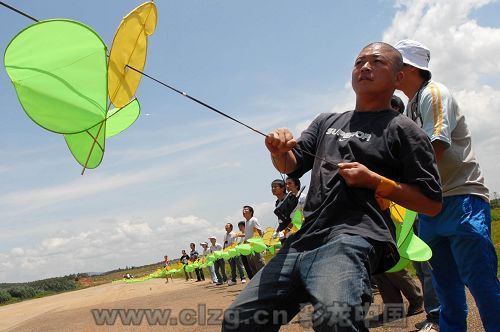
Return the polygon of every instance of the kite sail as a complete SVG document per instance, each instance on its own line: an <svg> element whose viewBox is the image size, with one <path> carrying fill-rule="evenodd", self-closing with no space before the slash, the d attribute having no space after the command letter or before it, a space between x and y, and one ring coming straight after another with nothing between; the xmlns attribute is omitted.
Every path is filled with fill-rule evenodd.
<svg viewBox="0 0 500 332"><path fill-rule="evenodd" d="M410 261L426 261L430 259L432 255L432 251L428 245L417 236L414 233L413 226L417 213L393 203L391 203L390 208L391 217L396 227L396 239L398 251L400 255L400 260L395 266L386 272L396 272L402 270L408 265Z"/></svg>
<svg viewBox="0 0 500 332"><path fill-rule="evenodd" d="M122 20L114 39L109 61L106 54L107 48L98 34L89 27L79 22L63 19L40 21L26 28L16 35L7 47L4 57L4 64L24 111L38 125L52 132L63 134L70 151L78 162L85 169L98 167L103 159L106 138L112 137L132 125L140 114L140 104L134 97L141 77L136 71L128 71L129 67L144 69L147 49L147 36L152 34L156 28L157 12L154 3L146 2L132 11ZM117 107L110 110L111 103Z"/></svg>

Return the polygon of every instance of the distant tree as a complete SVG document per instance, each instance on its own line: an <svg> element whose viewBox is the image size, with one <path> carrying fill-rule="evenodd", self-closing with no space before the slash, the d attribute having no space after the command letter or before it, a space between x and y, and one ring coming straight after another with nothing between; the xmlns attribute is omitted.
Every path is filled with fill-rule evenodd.
<svg viewBox="0 0 500 332"><path fill-rule="evenodd" d="M0 304L3 303L7 302L7 301L11 300L12 297L8 291L4 290L0 290Z"/></svg>
<svg viewBox="0 0 500 332"><path fill-rule="evenodd" d="M490 202L491 208L499 208L500 206L500 204L496 190L494 193L493 191L493 198Z"/></svg>
<svg viewBox="0 0 500 332"><path fill-rule="evenodd" d="M8 289L8 293L13 297L19 298L22 299L26 299L35 297L37 293L35 289L33 287L27 286L16 286Z"/></svg>

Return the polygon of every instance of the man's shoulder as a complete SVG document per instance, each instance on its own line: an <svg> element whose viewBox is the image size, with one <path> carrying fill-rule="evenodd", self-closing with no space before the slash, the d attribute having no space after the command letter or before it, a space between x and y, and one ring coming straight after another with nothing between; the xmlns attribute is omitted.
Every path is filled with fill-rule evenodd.
<svg viewBox="0 0 500 332"><path fill-rule="evenodd" d="M422 99L432 100L433 97L435 101L436 99L448 96L451 96L451 93L447 86L442 83L434 81L430 81L424 88L421 93Z"/></svg>
<svg viewBox="0 0 500 332"><path fill-rule="evenodd" d="M314 121L320 123L331 120L336 118L345 117L351 117L354 111L352 110L349 111L341 112L330 112L320 113L316 118Z"/></svg>

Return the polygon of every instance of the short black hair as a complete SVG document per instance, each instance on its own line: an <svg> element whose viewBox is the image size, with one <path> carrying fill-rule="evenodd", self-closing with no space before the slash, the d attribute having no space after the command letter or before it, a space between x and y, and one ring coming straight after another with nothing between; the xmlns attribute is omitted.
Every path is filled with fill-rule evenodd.
<svg viewBox="0 0 500 332"><path fill-rule="evenodd" d="M243 209L247 208L250 212L253 217L254 214L254 209L250 206L243 206Z"/></svg>
<svg viewBox="0 0 500 332"><path fill-rule="evenodd" d="M430 71L419 69L419 74L420 76L425 82L430 81L431 77L431 75Z"/></svg>
<svg viewBox="0 0 500 332"><path fill-rule="evenodd" d="M300 180L299 178L287 177L286 181L287 180L291 180L294 183L296 187L300 189L301 183L300 184Z"/></svg>
<svg viewBox="0 0 500 332"><path fill-rule="evenodd" d="M243 226L245 226L245 221L242 221L238 222L238 227Z"/></svg>
<svg viewBox="0 0 500 332"><path fill-rule="evenodd" d="M387 49L391 52L392 55L393 65L394 72L398 72L402 70L404 64L403 62L403 58L400 52L390 44L383 42L373 42L362 48L365 49L376 45L381 46Z"/></svg>
<svg viewBox="0 0 500 332"><path fill-rule="evenodd" d="M394 110L400 112L398 113L403 113L405 109L405 106L402 100L398 96L394 95L393 95L391 99L391 106Z"/></svg>
<svg viewBox="0 0 500 332"><path fill-rule="evenodd" d="M276 179L272 181L271 186L275 184L279 185L282 188L286 187L285 186L285 184L283 180L281 179Z"/></svg>

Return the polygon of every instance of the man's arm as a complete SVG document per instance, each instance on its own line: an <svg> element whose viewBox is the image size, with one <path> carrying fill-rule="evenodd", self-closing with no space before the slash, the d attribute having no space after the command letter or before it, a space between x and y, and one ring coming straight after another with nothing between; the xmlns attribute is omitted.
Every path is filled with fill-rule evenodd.
<svg viewBox="0 0 500 332"><path fill-rule="evenodd" d="M270 151L273 164L279 172L287 174L291 173L297 169L297 161L294 155L291 150L297 143L292 134L287 128L280 128L268 134L265 140L265 144L268 150Z"/></svg>
<svg viewBox="0 0 500 332"><path fill-rule="evenodd" d="M447 148L447 144L444 142L439 140L435 140L431 143L434 150L435 155L436 159L436 162L439 162L441 159L446 148Z"/></svg>
<svg viewBox="0 0 500 332"><path fill-rule="evenodd" d="M418 186L415 185L393 182L384 198L392 201L415 212L433 216L437 215L441 211L442 203L429 198L422 193ZM339 173L344 179L348 186L371 189L376 191L384 178L380 175L370 170L365 166L356 162L344 163L339 164Z"/></svg>

